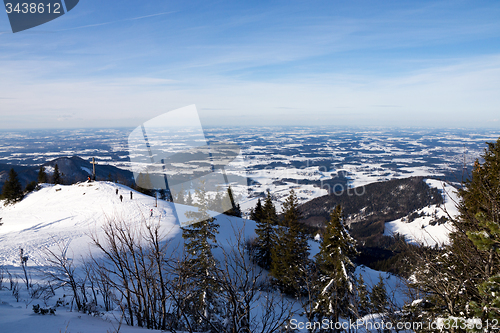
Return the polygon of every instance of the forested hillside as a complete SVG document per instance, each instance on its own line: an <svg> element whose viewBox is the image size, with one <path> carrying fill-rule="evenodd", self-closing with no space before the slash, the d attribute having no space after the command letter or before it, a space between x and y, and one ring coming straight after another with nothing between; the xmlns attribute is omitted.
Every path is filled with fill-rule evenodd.
<svg viewBox="0 0 500 333"><path fill-rule="evenodd" d="M401 179L395 179L384 182L380 182L369 184L365 186L330 194L322 197L316 198L300 206L300 210L304 217L303 222L307 225L313 227L323 227L328 219L331 212L338 205L342 206L346 222L356 228L356 223L362 223L364 228L372 223L381 222L385 222L397 219L407 215L416 210L429 205L442 203L443 199L438 189L429 187L424 181L422 177L412 177Z"/></svg>
<svg viewBox="0 0 500 333"><path fill-rule="evenodd" d="M57 163L64 184L70 184L87 180L87 177L92 174L93 165L88 161L76 156L70 157L62 157L46 162L42 165L50 176ZM40 166L31 166L0 164L0 192L8 176L9 171L12 167L17 172L19 179L23 188L32 181L36 181ZM109 165L96 163L96 170L97 180L105 180L116 181L131 186L133 185L133 176L131 172Z"/></svg>

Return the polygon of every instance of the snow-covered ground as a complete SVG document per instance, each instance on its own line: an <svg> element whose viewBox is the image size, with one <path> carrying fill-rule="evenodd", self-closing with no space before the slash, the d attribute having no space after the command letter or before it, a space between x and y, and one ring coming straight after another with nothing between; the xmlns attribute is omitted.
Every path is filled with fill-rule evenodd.
<svg viewBox="0 0 500 333"><path fill-rule="evenodd" d="M30 193L26 198L19 203L9 206L0 205L0 214L3 224L0 228L0 265L19 265L19 247L29 256L29 265L41 266L45 264L42 251L44 248L55 249L58 243L71 241L70 248L73 258L77 259L88 254L89 250L89 234L96 231L100 231L100 227L109 219L118 218L140 221L145 218L149 218L151 209L153 209L154 218L160 218L164 227L172 229L172 237L180 230L176 224L171 204L160 200L157 208L154 199L136 192L125 186L107 182L87 182L74 185L46 185L41 190ZM129 199L131 190L133 199ZM119 201L121 195L124 201Z"/></svg>
<svg viewBox="0 0 500 333"><path fill-rule="evenodd" d="M359 165L344 164L342 168L336 171L346 171L350 179L349 183L349 187L355 188L356 187L365 186L372 183L390 180L393 179L398 179L421 176L434 177L442 176L445 175L434 168L425 166L417 167L402 167L399 169L405 172L399 172L383 167L382 163L363 163ZM396 162L397 158L392 160Z"/></svg>
<svg viewBox="0 0 500 333"><path fill-rule="evenodd" d="M9 290L0 290L0 331L8 333L82 333L112 333L117 332L118 327L120 333L161 332L158 330L146 330L143 328L128 326L124 324L120 327L119 320L119 313L115 312L118 317L116 319L112 316L107 320L74 311L70 311L69 307L57 307L55 315L46 314L48 315L35 314L32 309L33 305L39 304L41 307L45 307L42 299L30 299L26 293L22 293L21 298L18 303ZM61 290L56 293L55 299L63 296L63 291Z"/></svg>
<svg viewBox="0 0 500 333"><path fill-rule="evenodd" d="M438 188L443 196L444 200L444 205L431 205L416 211L422 217L418 217L409 223L409 216L404 217L390 222L385 223L384 235L391 235L397 233L404 235L408 242L415 243L420 243L429 246L448 244L450 240L448 236L452 228L451 222L449 221L443 224L430 225L431 221L436 220L442 217L451 218L457 217L459 213L456 206L459 202L459 198L457 193L457 189L449 184L435 179L425 179L426 183L431 187Z"/></svg>
<svg viewBox="0 0 500 333"><path fill-rule="evenodd" d="M19 265L19 248L23 248L25 254L29 256L29 265L43 266L45 262L43 248L55 250L60 243L70 243L69 254L76 260L89 254L89 234L100 233L103 225L111 219L127 221L137 221L138 224L145 220L160 221L164 233L173 241L181 239L181 224L186 223L185 212L194 209L189 206L158 200L157 206L154 198L140 193L122 185L109 182L86 182L73 185L45 185L41 190L33 192L20 202L14 205L5 206L0 201L0 215L3 225L0 226L0 265ZM234 233L233 225L244 227L248 238L253 236L254 222L211 212L212 216L216 216L219 224L219 239L228 241Z"/></svg>
<svg viewBox="0 0 500 333"><path fill-rule="evenodd" d="M296 168L289 168L280 167L273 169L268 169L248 171L246 176L259 183L240 190L242 194L240 198L240 203L242 210L248 213L257 204L258 197L248 196L248 189L254 192L260 192L265 193L268 189L272 195L278 212L281 212L281 206L292 189L295 191L298 200L300 204L304 203L318 197L327 195L328 191L312 185L298 184L299 180L318 180L330 178L330 173L323 171L318 167ZM282 179L292 179L297 182L283 182ZM244 191L247 191L246 196Z"/></svg>
<svg viewBox="0 0 500 333"><path fill-rule="evenodd" d="M187 220L184 213L194 208L159 200L156 207L154 198L144 195L125 186L109 182L87 182L73 185L44 185L42 189L31 193L20 202L14 205L5 206L0 201L0 215L2 224L0 228L0 266L6 268L14 276L22 276L18 250L23 247L24 255L28 255L28 271L35 281L41 278L40 273L46 265L44 250L49 249L58 254L59 245L69 244L68 257L76 262L87 257L92 250L90 234L102 235L101 227L110 219L120 219L140 223L145 220L160 221L163 233L167 236L168 242L182 242L181 224ZM42 326L45 332L80 332L84 333L103 332L113 332L118 326L118 321L114 319L114 315L119 316L119 311L106 315L107 321L80 313L70 311L69 307L57 308L56 315L37 315L32 312L32 305L39 304L43 307L45 302L41 299L31 299L24 289L18 303L11 292L0 287L0 332L37 333ZM255 225L253 221L211 213L216 216L219 227L218 241L221 246L227 249L236 243L235 233L242 230L246 238L255 237ZM123 325L120 332L137 332L145 329ZM55 303L58 297L62 297L63 291L59 290L48 303ZM4 273L4 287L9 282Z"/></svg>
<svg viewBox="0 0 500 333"><path fill-rule="evenodd" d="M48 248L57 251L59 243L69 243L68 256L77 262L88 255L91 250L89 234L94 233L99 234L103 224L111 218L124 219L128 221L159 220L170 241L182 241L179 218L183 220L184 213L194 208L158 200L156 208L155 199L132 190L125 186L109 182L94 182L71 185L44 185L43 188L30 194L22 202L6 207L0 201L0 215L3 223L0 227L0 265L9 270L11 274L20 276L22 273L19 262L19 248L23 248L24 254L28 256L28 269L34 280L41 279L39 268L43 270L46 264L44 257L44 249ZM25 289L21 288L21 296L18 302L10 291L0 287L0 331L26 333L41 332L79 332L83 333L98 332L113 332L118 326L119 311L108 313L100 319L70 310L69 306L57 308L55 316L33 314L32 305L52 306L59 297L63 298L64 290L56 290L56 296L48 300L29 298ZM229 248L235 244L235 231L243 230L245 238L255 237L255 222L218 214L216 222L220 225L218 237L220 246ZM401 281L396 277L385 273L381 273L387 286L388 294L393 295L396 302L404 302L404 295L397 289ZM358 267L356 274L361 273L369 287L378 282L378 272L365 267ZM125 333L144 331L144 329L123 325L120 331ZM311 258L319 251L319 243L311 241ZM303 320L299 313L299 307L296 303L294 308L297 312L294 319ZM4 277L4 287L8 283L8 279ZM133 198L129 198L131 190ZM123 196L122 202L119 195Z"/></svg>
<svg viewBox="0 0 500 333"><path fill-rule="evenodd" d="M399 306L403 305L408 301L408 297L404 294L405 286L405 282L400 278L392 274L384 272L377 271L365 266L357 266L355 273L357 278L361 273L369 291L375 285L379 282L379 275L383 278L386 288L387 294L389 298L390 302L393 302Z"/></svg>

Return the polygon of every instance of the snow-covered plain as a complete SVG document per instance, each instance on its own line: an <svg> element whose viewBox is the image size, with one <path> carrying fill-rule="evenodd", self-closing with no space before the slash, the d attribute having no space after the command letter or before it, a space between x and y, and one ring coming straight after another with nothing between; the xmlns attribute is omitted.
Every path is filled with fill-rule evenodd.
<svg viewBox="0 0 500 333"><path fill-rule="evenodd" d="M390 180L393 179L398 179L421 176L428 177L435 177L444 176L444 174L436 169L428 166L412 167L402 167L397 171L389 169L383 167L383 164L379 163L364 163L360 165L344 164L341 169L336 170L339 171L346 171L350 180L348 184L350 188L365 186L372 183Z"/></svg>
<svg viewBox="0 0 500 333"><path fill-rule="evenodd" d="M302 204L317 197L323 196L328 194L327 190L312 185L300 184L297 181L306 179L309 180L319 180L331 177L327 172L321 171L319 167L297 168L290 168L278 167L280 168L248 171L245 175L259 183L257 184L248 186L248 188L241 188L235 187L235 192L240 194L239 200L242 210L248 214L252 208L254 208L258 199L257 197L248 196L248 190L255 192L266 192L268 189L272 195L274 202L279 213L282 205L292 189L295 191L299 203ZM297 182L283 182L282 179L293 179Z"/></svg>
<svg viewBox="0 0 500 333"><path fill-rule="evenodd" d="M497 131L488 130L387 128L344 128L324 126L320 127L278 127L204 128L205 136L210 142L235 142L241 149L242 161L238 162L241 169L246 169L249 177L259 182L250 186L235 186L235 192L240 195L239 201L244 211L248 213L250 208L255 206L257 196L270 189L277 202L281 203L292 188L299 191L299 201L303 202L328 193L326 190L304 182L333 179L342 171L349 178L348 187L363 186L373 182L413 176L438 177L453 182L457 181L454 174L460 174L464 163L471 165L484 148L484 142L498 139ZM0 137L0 162L27 165L39 165L53 158L76 155L88 160L95 157L99 164L108 164L132 171L134 163L129 160L137 155L126 142L131 129L109 129L67 130L1 132ZM161 151L181 151L192 133L186 132L180 135L166 131L160 139L151 143ZM183 172L188 173L193 171L186 165L182 165ZM166 169L166 173L175 171ZM248 175L235 173L243 177ZM282 182L283 178L291 181Z"/></svg>

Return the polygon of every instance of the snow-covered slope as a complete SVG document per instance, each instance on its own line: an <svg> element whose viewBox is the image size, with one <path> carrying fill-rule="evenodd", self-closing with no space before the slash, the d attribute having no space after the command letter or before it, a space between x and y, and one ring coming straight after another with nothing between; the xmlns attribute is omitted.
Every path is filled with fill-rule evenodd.
<svg viewBox="0 0 500 333"><path fill-rule="evenodd" d="M15 205L5 206L0 202L0 215L3 223L0 227L0 265L19 266L19 248L23 248L25 254L29 256L28 265L43 266L45 262L43 252L44 248L56 249L58 244L70 242L70 250L67 254L77 260L88 255L90 248L90 233L101 232L101 226L110 219L117 219L127 221L160 220L163 231L169 238L180 239L181 234L180 223L186 220L184 213L194 208L159 200L156 208L154 198L142 194L122 185L109 182L86 182L73 185L45 185L41 190L31 193L23 200ZM221 226L219 230L220 240L229 240L234 233L233 227L244 227L243 220L238 218L219 215L216 220ZM253 235L252 221L247 221L249 236ZM119 200L122 195L124 200Z"/></svg>
<svg viewBox="0 0 500 333"><path fill-rule="evenodd" d="M144 221L160 221L162 232L170 242L182 242L181 223L187 220L184 213L195 208L159 200L156 208L154 198L144 195L125 186L108 182L94 182L71 185L44 185L42 189L29 194L24 200L13 205L5 206L0 201L0 215L2 224L0 228L0 267L5 266L13 276L22 276L19 259L19 248L23 248L24 254L28 256L29 273L34 280L41 283L41 276L33 266L43 269L46 264L44 249L49 248L58 253L60 244L70 244L67 256L78 262L80 258L87 258L90 251L96 251L91 245L90 233L102 236L102 226L110 219L114 219L137 223ZM68 307L59 307L55 316L42 316L33 314L31 306L38 303L43 306L43 300L30 298L25 290L21 290L21 299L17 303L11 291L0 287L0 331L13 332L86 332L114 332L118 325L119 311L110 312L101 318L96 318L77 312L71 312ZM216 215L219 226L218 243L226 249L236 243L235 233L243 231L245 237L254 237L255 222L234 217ZM139 332L147 330L123 325L119 332ZM63 297L65 290L57 289L57 295L48 302L52 306L59 297ZM221 255L219 248L217 255Z"/></svg>
<svg viewBox="0 0 500 333"><path fill-rule="evenodd" d="M127 221L160 221L163 230L170 242L182 242L180 225L185 218L184 213L194 208L158 200L158 207L155 206L155 199L132 190L125 186L108 182L92 182L66 186L60 185L44 185L42 189L28 195L23 201L11 206L4 206L0 201L0 215L3 223L0 227L0 265L8 266L10 272L20 276L22 272L19 266L19 247L23 248L25 254L29 256L28 266L38 266L42 268L46 264L43 252L44 248L52 248L57 252L57 246L62 242L71 244L67 255L76 260L87 257L91 250L89 233L99 233L102 225L110 219L119 219ZM73 332L112 332L118 325L112 314L119 316L119 311L111 312L100 318L96 318L76 312L72 312L66 307L58 308L56 317L34 315L30 307L42 301L31 299L23 289L20 303L16 301L11 292L0 288L0 308L4 316L0 316L0 326L9 331L32 333L43 327L42 332L61 332L67 330ZM219 226L218 242L223 247L233 246L236 242L235 234L242 230L246 238L255 236L255 222L218 214L217 219ZM389 274L382 273L389 294L397 303L402 303L404 298L398 288L401 283L399 279ZM370 289L378 280L378 272L365 267L358 267L356 274L362 274ZM310 240L311 250L311 259L319 250L319 243ZM296 312L294 319L303 320L300 307L298 303L292 307ZM146 331L136 327L123 326L120 331L133 332ZM64 290L60 289L51 301L63 296ZM219 248L215 254L221 256ZM34 279L41 278L35 274Z"/></svg>
<svg viewBox="0 0 500 333"><path fill-rule="evenodd" d="M443 223L433 223L442 217L450 217L455 218L459 213L456 206L459 200L456 188L444 182L433 179L425 179L426 183L431 187L438 188L443 196L444 200L444 205L431 205L415 212L420 215L410 222L410 216L406 216L400 219L385 223L384 235L390 235L397 233L404 235L407 241L414 243L421 243L428 246L441 245L449 243L449 234L452 229L450 221Z"/></svg>
<svg viewBox="0 0 500 333"><path fill-rule="evenodd" d="M401 306L408 302L408 296L405 292L407 288L404 280L390 273L377 271L363 265L357 267L355 273L356 277L362 275L365 282L367 286L369 291L379 282L379 276L382 277L385 284L387 294L390 301L391 302Z"/></svg>

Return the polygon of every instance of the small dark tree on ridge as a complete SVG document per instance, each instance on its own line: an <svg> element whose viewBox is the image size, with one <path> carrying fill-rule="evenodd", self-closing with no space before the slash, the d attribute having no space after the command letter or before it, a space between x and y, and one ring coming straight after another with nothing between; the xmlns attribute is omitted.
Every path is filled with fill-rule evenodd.
<svg viewBox="0 0 500 333"><path fill-rule="evenodd" d="M17 202L23 199L23 190L17 174L13 168L9 171L9 176L3 187L3 191L2 195L6 200L5 204L9 204Z"/></svg>

